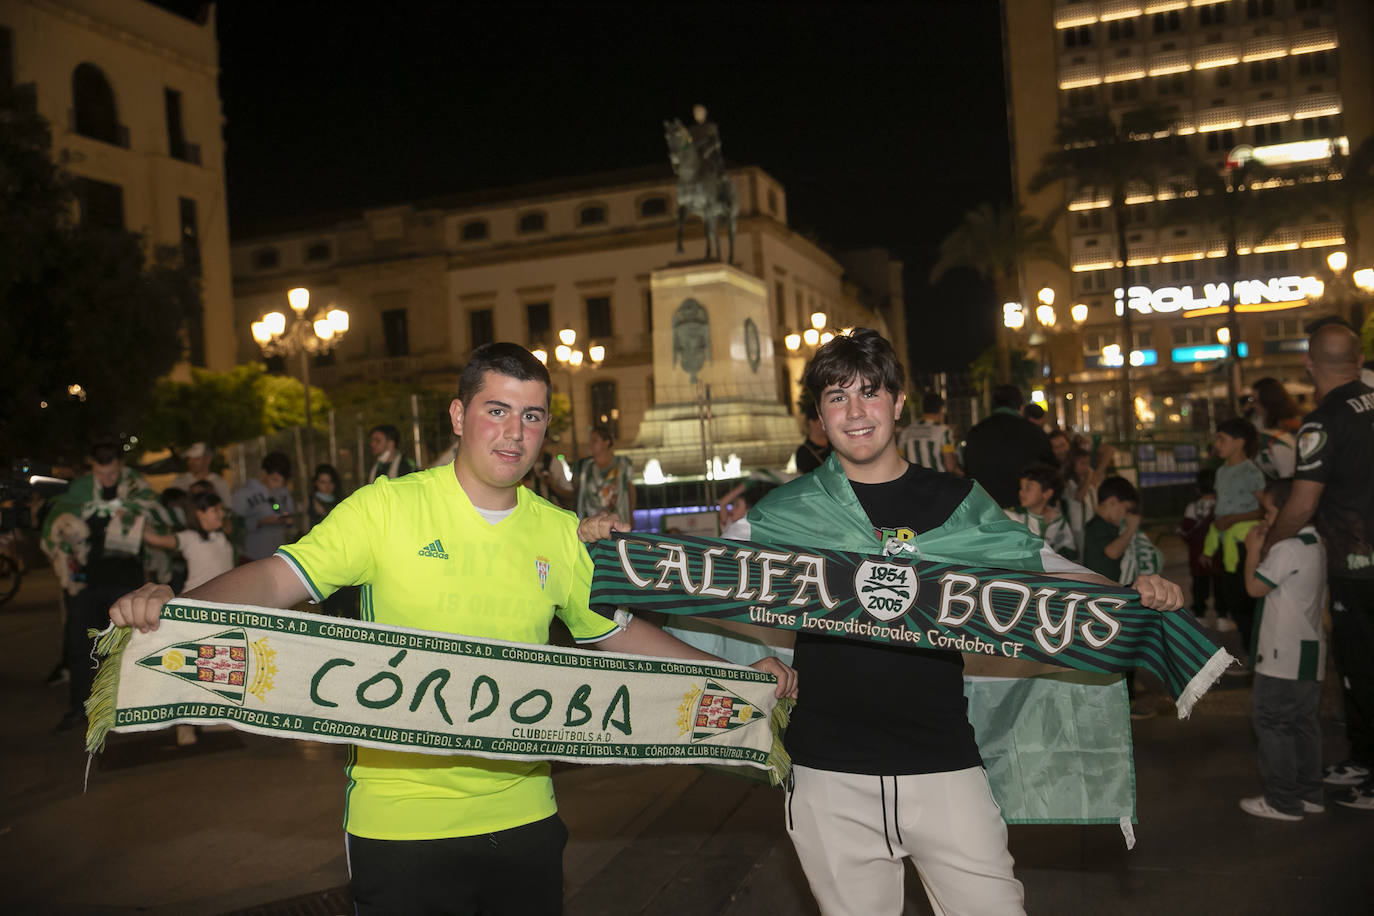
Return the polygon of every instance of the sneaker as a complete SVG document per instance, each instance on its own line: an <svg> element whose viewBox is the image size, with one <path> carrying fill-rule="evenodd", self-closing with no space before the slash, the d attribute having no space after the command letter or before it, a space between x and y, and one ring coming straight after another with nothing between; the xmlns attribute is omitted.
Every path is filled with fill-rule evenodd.
<svg viewBox="0 0 1374 916"><path fill-rule="evenodd" d="M1352 786L1361 784L1369 778L1370 774L1369 768L1353 761L1345 761L1337 764L1328 765L1324 770L1323 782L1330 785Z"/></svg>
<svg viewBox="0 0 1374 916"><path fill-rule="evenodd" d="M1130 718L1133 720L1143 720L1153 718L1157 716L1157 711L1149 704L1142 700L1137 700L1132 703L1130 707Z"/></svg>
<svg viewBox="0 0 1374 916"><path fill-rule="evenodd" d="M1352 786L1334 795L1333 799L1336 803L1346 807L1365 810L1374 810L1374 784L1366 784L1359 786Z"/></svg>
<svg viewBox="0 0 1374 916"><path fill-rule="evenodd" d="M1287 814L1272 807L1263 795L1240 799L1239 806L1245 812L1254 816L1292 822L1302 820L1302 814Z"/></svg>
<svg viewBox="0 0 1374 916"><path fill-rule="evenodd" d="M1307 813L1322 813L1326 810L1324 804L1319 803L1306 800L1302 800L1301 804L1304 812Z"/></svg>

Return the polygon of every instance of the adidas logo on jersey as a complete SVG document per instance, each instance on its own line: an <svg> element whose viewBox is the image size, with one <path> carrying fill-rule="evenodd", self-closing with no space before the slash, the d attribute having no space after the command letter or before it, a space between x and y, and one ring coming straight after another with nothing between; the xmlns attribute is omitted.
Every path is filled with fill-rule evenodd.
<svg viewBox="0 0 1374 916"><path fill-rule="evenodd" d="M418 551L418 556L425 557L430 557L447 560L450 556L445 552L439 539L436 539Z"/></svg>

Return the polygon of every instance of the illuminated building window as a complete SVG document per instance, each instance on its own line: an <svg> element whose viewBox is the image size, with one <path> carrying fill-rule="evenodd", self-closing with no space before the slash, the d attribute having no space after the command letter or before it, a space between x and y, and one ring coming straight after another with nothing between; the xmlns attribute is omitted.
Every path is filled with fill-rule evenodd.
<svg viewBox="0 0 1374 916"><path fill-rule="evenodd" d="M520 215L518 222L518 232L522 234L541 232L545 230L546 224L546 216L544 212L540 211L532 211Z"/></svg>

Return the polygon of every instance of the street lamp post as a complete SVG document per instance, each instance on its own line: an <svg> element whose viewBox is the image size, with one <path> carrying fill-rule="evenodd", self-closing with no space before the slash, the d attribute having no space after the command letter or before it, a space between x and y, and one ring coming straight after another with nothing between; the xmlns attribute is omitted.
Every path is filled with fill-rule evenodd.
<svg viewBox="0 0 1374 916"><path fill-rule="evenodd" d="M309 357L329 352L342 338L349 328L349 316L346 310L330 307L319 312L313 320L305 317L309 309L310 295L308 289L301 287L288 291L288 301L295 318L288 324L284 313L277 311L269 312L251 325L252 335L265 357L280 356L286 358L299 355L304 394L304 413L307 444L308 465L313 469L315 456L314 452L310 398Z"/></svg>
<svg viewBox="0 0 1374 916"><path fill-rule="evenodd" d="M588 346L585 353L576 346L576 330L569 328L564 328L558 332L559 345L554 348L555 361L566 371L568 378L569 420L571 435L571 445L572 463L576 463L578 457L576 411L576 403L574 385L574 374L584 368L595 369L601 365L607 355L606 346L593 343ZM549 353L542 346L531 352L542 363L548 366Z"/></svg>

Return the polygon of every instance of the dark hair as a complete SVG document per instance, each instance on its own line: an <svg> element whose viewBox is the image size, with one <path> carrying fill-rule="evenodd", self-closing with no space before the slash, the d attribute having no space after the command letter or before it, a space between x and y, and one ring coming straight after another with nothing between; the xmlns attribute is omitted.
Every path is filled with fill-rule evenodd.
<svg viewBox="0 0 1374 916"><path fill-rule="evenodd" d="M1076 468L1078 460L1085 457L1091 459L1091 453L1085 449L1078 446L1071 446L1071 447L1065 458L1065 473L1068 479L1080 482Z"/></svg>
<svg viewBox="0 0 1374 916"><path fill-rule="evenodd" d="M1047 434L1047 438L1051 440L1062 437L1066 443L1072 446L1072 444L1066 431L1056 427Z"/></svg>
<svg viewBox="0 0 1374 916"><path fill-rule="evenodd" d="M817 403L815 398L808 389L803 388L798 400L798 408L807 420L819 420L819 415Z"/></svg>
<svg viewBox="0 0 1374 916"><path fill-rule="evenodd" d="M923 414L933 414L937 413L943 409L945 405L944 399L939 394L932 392L923 392L921 400L921 410Z"/></svg>
<svg viewBox="0 0 1374 916"><path fill-rule="evenodd" d="M387 440L394 444L398 444L400 439L400 434L398 429L394 425L388 424L380 424L372 428L369 432L369 436L373 433L381 432ZM319 469L317 467L317 475Z"/></svg>
<svg viewBox="0 0 1374 916"><path fill-rule="evenodd" d="M1046 414L1045 409L1037 403L1033 402L1025 406L1025 415L1028 420L1035 421L1041 420Z"/></svg>
<svg viewBox="0 0 1374 916"><path fill-rule="evenodd" d="M1264 413L1266 423L1271 427L1277 427L1282 421L1299 416L1300 412L1296 403L1279 381L1270 376L1256 381L1252 386L1255 394L1255 399Z"/></svg>
<svg viewBox="0 0 1374 916"><path fill-rule="evenodd" d="M286 455L279 451L273 451L264 456L261 463L261 469L268 473L276 473L288 480L291 476L291 466L290 461Z"/></svg>
<svg viewBox="0 0 1374 916"><path fill-rule="evenodd" d="M864 388L887 390L895 398L904 391L905 371L890 343L875 330L859 328L850 335L838 335L819 349L809 362L803 376L803 385L818 402L823 391L831 386L848 384L858 378Z"/></svg>
<svg viewBox="0 0 1374 916"><path fill-rule="evenodd" d="M209 540L210 533L201 528L197 513L223 504L221 498L212 490L208 492L197 492L189 495L185 501L188 528L198 533L203 540Z"/></svg>
<svg viewBox="0 0 1374 916"><path fill-rule="evenodd" d="M1233 438L1240 439L1244 441L1244 450L1247 457L1252 457L1258 452L1258 432L1252 423L1242 418L1230 418L1217 425L1216 430L1218 434L1225 434Z"/></svg>
<svg viewBox="0 0 1374 916"><path fill-rule="evenodd" d="M1062 481L1058 469L1048 464L1038 463L1029 466L1020 473L1019 478L1029 480L1038 484L1045 490L1052 491L1056 497L1062 494Z"/></svg>
<svg viewBox="0 0 1374 916"><path fill-rule="evenodd" d="M183 502L188 497L188 491L178 488L169 486L160 493L158 497L159 503L166 508L174 509L176 505Z"/></svg>
<svg viewBox="0 0 1374 916"><path fill-rule="evenodd" d="M1214 468L1204 468L1197 473L1196 478L1196 486L1200 494L1210 494L1215 492L1215 483L1216 473Z"/></svg>
<svg viewBox="0 0 1374 916"><path fill-rule="evenodd" d="M188 486L186 493L189 495L208 492L215 492L214 485L208 480L194 480Z"/></svg>
<svg viewBox="0 0 1374 916"><path fill-rule="evenodd" d="M546 407L551 384L547 368L527 349L517 344L506 342L495 342L480 346L474 350L460 375L458 387L458 398L467 409L472 399L484 384L485 373L489 371L521 381L540 381L546 386Z"/></svg>
<svg viewBox="0 0 1374 916"><path fill-rule="evenodd" d="M330 477L334 484L336 500L343 499L343 488L341 479L337 469L332 465L327 463L323 463L316 466L311 478L312 483L322 474Z"/></svg>
<svg viewBox="0 0 1374 916"><path fill-rule="evenodd" d="M1268 495L1276 508L1281 510L1290 498L1293 484L1293 478L1281 478L1267 482L1263 492Z"/></svg>
<svg viewBox="0 0 1374 916"><path fill-rule="evenodd" d="M608 426L598 424L592 427L590 433L597 436L609 445L614 445L615 438Z"/></svg>
<svg viewBox="0 0 1374 916"><path fill-rule="evenodd" d="M1009 408L1015 410L1019 410L1023 402L1023 395L1016 385L1004 384L993 387L991 395L992 408Z"/></svg>
<svg viewBox="0 0 1374 916"><path fill-rule="evenodd" d="M102 441L91 444L88 454L91 460L98 465L106 465L114 461L122 459L123 452L121 447L117 442Z"/></svg>
<svg viewBox="0 0 1374 916"><path fill-rule="evenodd" d="M1098 500L1099 504L1110 498L1115 498L1124 503L1139 503L1139 494L1136 488L1126 478L1119 476L1111 476L1104 479L1098 489Z"/></svg>

